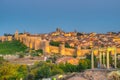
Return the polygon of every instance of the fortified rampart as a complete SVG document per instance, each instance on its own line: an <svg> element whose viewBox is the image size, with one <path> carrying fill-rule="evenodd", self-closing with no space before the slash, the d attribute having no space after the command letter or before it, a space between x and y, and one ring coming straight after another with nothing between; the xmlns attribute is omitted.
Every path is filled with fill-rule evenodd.
<svg viewBox="0 0 120 80"><path fill-rule="evenodd" d="M23 35L19 35L15 37L18 41L19 39L21 43L22 42L24 44L28 47L32 49L39 50L39 49L43 49L43 52L49 54L54 53L64 55L75 56L73 55L78 56L84 56L86 54L91 53L91 49L81 49L80 45L79 47L78 45L77 47L73 49L74 48L65 48L65 44L63 43L59 45L59 47L54 46L50 45L49 46L49 41L45 40L42 40L41 37L37 36L30 36L29 34L29 36L25 34L21 34ZM99 51L97 48L95 51L94 49L94 54L97 55L98 55ZM117 48L117 53L120 53L120 48Z"/></svg>

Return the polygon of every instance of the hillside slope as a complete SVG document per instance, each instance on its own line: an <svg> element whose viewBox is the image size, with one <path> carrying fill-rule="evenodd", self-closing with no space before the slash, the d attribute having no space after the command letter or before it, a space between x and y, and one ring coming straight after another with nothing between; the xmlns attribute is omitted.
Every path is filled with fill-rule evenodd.
<svg viewBox="0 0 120 80"><path fill-rule="evenodd" d="M12 41L10 41L0 42L0 54L15 54L17 52L21 52L19 51L26 52L24 51L28 48L27 47L18 41L14 40Z"/></svg>

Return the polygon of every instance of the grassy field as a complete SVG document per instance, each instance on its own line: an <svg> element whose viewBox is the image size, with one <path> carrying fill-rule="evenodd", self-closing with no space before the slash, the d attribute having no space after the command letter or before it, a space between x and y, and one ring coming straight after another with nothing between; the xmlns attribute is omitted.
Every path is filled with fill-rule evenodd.
<svg viewBox="0 0 120 80"><path fill-rule="evenodd" d="M24 52L26 52L24 51L28 48L27 47L19 42L19 41L14 40L12 41L8 42L10 41L0 42L0 54L15 54L17 52L22 52L20 51Z"/></svg>

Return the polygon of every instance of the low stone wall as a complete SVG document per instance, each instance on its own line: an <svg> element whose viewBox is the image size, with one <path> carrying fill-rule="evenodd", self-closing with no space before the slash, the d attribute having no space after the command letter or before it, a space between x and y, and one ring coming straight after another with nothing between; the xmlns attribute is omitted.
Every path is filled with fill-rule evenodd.
<svg viewBox="0 0 120 80"><path fill-rule="evenodd" d="M4 58L2 59L8 60L15 59L19 58L19 55L0 55L2 57Z"/></svg>

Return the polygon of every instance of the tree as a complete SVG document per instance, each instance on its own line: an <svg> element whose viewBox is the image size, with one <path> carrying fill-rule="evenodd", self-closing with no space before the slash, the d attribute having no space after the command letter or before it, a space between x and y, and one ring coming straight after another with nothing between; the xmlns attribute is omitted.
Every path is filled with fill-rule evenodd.
<svg viewBox="0 0 120 80"><path fill-rule="evenodd" d="M34 75L32 74L28 74L26 78L26 80L34 80Z"/></svg>
<svg viewBox="0 0 120 80"><path fill-rule="evenodd" d="M20 79L21 77L24 78L27 76L27 71L28 73L27 66L25 65L20 65L17 70L18 71L18 75Z"/></svg>
<svg viewBox="0 0 120 80"><path fill-rule="evenodd" d="M65 47L67 48L71 48L71 46L67 43L65 43Z"/></svg>
<svg viewBox="0 0 120 80"><path fill-rule="evenodd" d="M41 63L36 63L31 69L31 74L35 74L34 77L35 75L35 79L39 79L46 78L53 76L57 74L63 74L64 73L62 69L60 68L58 68L60 67L56 65L56 64L44 62L39 62Z"/></svg>
<svg viewBox="0 0 120 80"><path fill-rule="evenodd" d="M3 57L0 57L0 65L3 65L1 64L7 60L3 59Z"/></svg>
<svg viewBox="0 0 120 80"><path fill-rule="evenodd" d="M28 68L26 66L22 66L14 64L8 62L4 62L1 66L0 64L0 80L16 80L22 78L24 78L25 77L27 72L26 68ZM6 65L7 65L7 66L6 67Z"/></svg>
<svg viewBox="0 0 120 80"><path fill-rule="evenodd" d="M88 54L87 52L86 57L86 58L89 64L89 69L91 65L91 54ZM98 61L95 55L94 56L94 63L97 68L97 63Z"/></svg>
<svg viewBox="0 0 120 80"><path fill-rule="evenodd" d="M82 36L84 34L79 32L78 31L77 36Z"/></svg>
<svg viewBox="0 0 120 80"><path fill-rule="evenodd" d="M66 73L71 72L77 72L77 65L73 65L69 63L64 63L66 64L61 63L60 65L59 63L59 67Z"/></svg>
<svg viewBox="0 0 120 80"><path fill-rule="evenodd" d="M80 60L78 66L78 71L84 71L86 69L90 68L90 60L86 59L82 59L84 60Z"/></svg>
<svg viewBox="0 0 120 80"><path fill-rule="evenodd" d="M50 45L55 46L59 46L60 44L60 42L52 41L51 40Z"/></svg>
<svg viewBox="0 0 120 80"><path fill-rule="evenodd" d="M50 77L51 73L51 70L49 66L45 65L41 67L40 66L35 77L37 79L47 78Z"/></svg>
<svg viewBox="0 0 120 80"><path fill-rule="evenodd" d="M4 36L13 36L13 34L8 33L4 33Z"/></svg>

